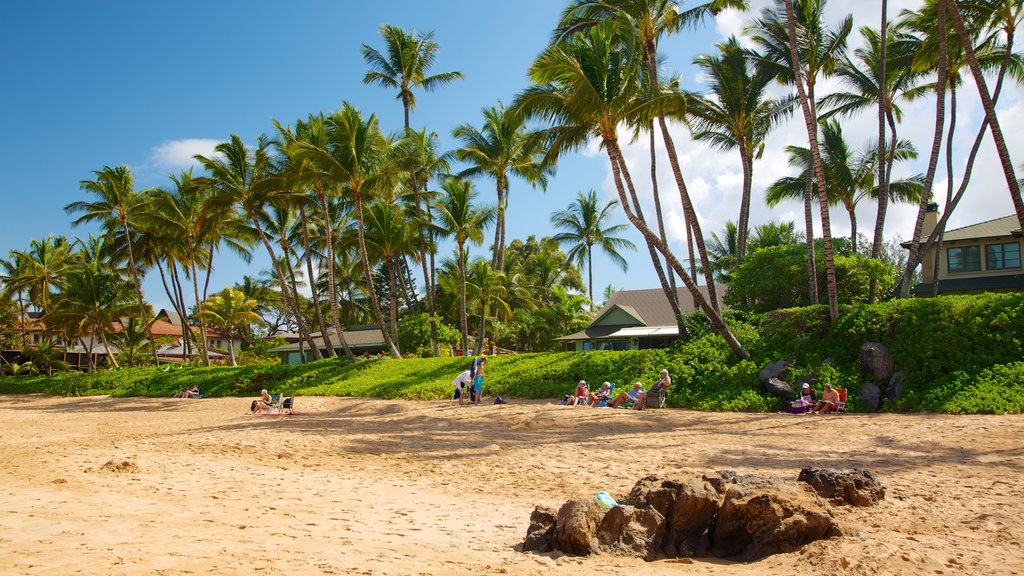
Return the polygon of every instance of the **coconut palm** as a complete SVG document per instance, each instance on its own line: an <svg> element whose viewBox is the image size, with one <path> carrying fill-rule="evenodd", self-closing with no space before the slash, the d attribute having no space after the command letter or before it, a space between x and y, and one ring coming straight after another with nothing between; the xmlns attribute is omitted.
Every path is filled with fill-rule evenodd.
<svg viewBox="0 0 1024 576"><path fill-rule="evenodd" d="M639 50L641 58L632 65L642 66L649 96L653 97L663 92L658 73L658 43L663 36L675 33L687 26L696 26L702 21L726 8L745 8L746 0L713 0L684 9L678 0L575 0L563 12L561 21L555 32L556 42L568 38L573 34L584 32L604 22L613 22L619 33L632 36L633 49ZM665 108L656 108L654 114L640 115L649 118L657 117L666 151L680 197L690 239L694 240L706 280L712 307L718 312L717 296L700 225L681 171L673 139L667 126ZM662 220L659 202L656 206L658 222ZM663 283L663 288L667 291L667 284Z"/></svg>
<svg viewBox="0 0 1024 576"><path fill-rule="evenodd" d="M480 355L487 340L486 335L486 322L492 315L492 311L497 311L496 316L506 318L511 315L511 308L507 300L509 292L508 285L508 279L503 272L495 271L486 260L481 258L474 261L469 267L466 280L467 284L467 300L473 300L480 317L474 348L474 355Z"/></svg>
<svg viewBox="0 0 1024 576"><path fill-rule="evenodd" d="M398 273L400 259L406 253L412 250L413 238L410 222L399 205L376 199L365 211L366 225L366 240L370 257L379 262L386 268L389 293L390 330L393 337L397 343L398 303Z"/></svg>
<svg viewBox="0 0 1024 576"><path fill-rule="evenodd" d="M393 358L399 358L400 354L390 332L386 329L376 292L373 287L371 267L367 255L365 232L364 205L372 196L380 194L392 195L401 180L408 176L397 153L399 149L394 140L381 133L375 114L364 119L361 112L346 101L341 109L326 119L327 142L325 146L299 140L291 153L301 160L306 160L320 176L328 179L343 190L354 208L356 218L359 256L361 260L374 319L381 327L386 346Z"/></svg>
<svg viewBox="0 0 1024 576"><path fill-rule="evenodd" d="M613 180L626 216L651 245L655 246L683 281L698 306L707 313L715 330L722 336L737 355L746 359L749 354L725 325L716 309L708 302L672 252L628 204L627 187L634 196L635 189L618 142L618 124L631 116L636 108L650 103L638 104L639 82L639 67L633 63L639 53L635 37L624 37L617 33L613 22L602 22L591 28L587 34L577 34L559 44L548 47L533 63L530 70L531 80L536 83L518 96L515 108L529 118L541 119L551 124L547 131L551 158L576 149L593 137L599 137L612 167Z"/></svg>
<svg viewBox="0 0 1024 576"><path fill-rule="evenodd" d="M463 78L462 72L455 71L427 75L436 60L439 46L433 39L434 31L419 35L415 30L407 31L392 25L385 25L380 28L380 33L385 42L385 54L363 43L361 50L364 60L370 68L363 79L363 84L373 84L390 89L398 89L397 98L402 102L404 110L405 128L410 129L410 111L416 104L414 88L430 91Z"/></svg>
<svg viewBox="0 0 1024 576"><path fill-rule="evenodd" d="M712 237L708 244L709 258L715 274L716 282L728 283L731 281L731 273L737 268L738 240L739 235L736 223L727 220L721 232L721 237L716 233L712 233Z"/></svg>
<svg viewBox="0 0 1024 576"><path fill-rule="evenodd" d="M294 131L290 127L284 127L274 119L273 123L278 132L280 140L279 146L284 154L288 156L292 182L297 183L305 183L315 198L315 205L319 210L320 232L323 234L321 268L326 271L327 283L326 289L330 312L330 322L346 356L350 361L355 359L341 327L337 285L335 277L334 254L335 231L330 213L329 198L338 197L339 189L336 183L319 176L317 170L296 158L291 157L296 142L303 141L319 147L327 146L327 136L324 114L314 115L310 114L307 121L297 120ZM323 329L324 341L329 351L333 349L327 329Z"/></svg>
<svg viewBox="0 0 1024 576"><path fill-rule="evenodd" d="M845 51L848 36L852 28L852 17L846 16L835 28L827 28L823 19L825 0L798 0L795 4L790 0L775 0L774 8L766 8L747 30L760 52L758 64L773 71L779 83L795 85L803 114L809 142L814 158L818 155L816 139L817 114L815 88L818 81L833 74L840 55ZM825 189L819 187L818 192L824 238L830 314L837 317L838 311L828 212ZM817 303L812 205L813 190L812 179L807 180L804 196L804 215L807 244L809 298L813 303Z"/></svg>
<svg viewBox="0 0 1024 576"><path fill-rule="evenodd" d="M897 120L902 120L902 111L897 101L911 93L920 74L912 65L916 54L920 49L920 41L917 37L898 30L889 30L885 18L886 4L883 0L883 18L881 30L877 31L865 26L859 30L866 46L854 50L854 58L845 55L837 65L836 74L850 90L833 92L821 99L820 107L826 111L820 117L826 119L835 115L850 116L873 107L879 110L877 157L889 157L890 162L877 164L877 177L881 190L878 196L878 205L871 251L872 258L881 259L882 237L888 206L888 189L896 143L898 142ZM874 278L870 283L868 301L874 301L878 283ZM888 137L888 154L886 154L886 141Z"/></svg>
<svg viewBox="0 0 1024 576"><path fill-rule="evenodd" d="M452 237L456 243L456 261L458 269L459 291L459 324L462 335L462 351L468 351L468 326L466 302L466 271L467 259L466 242L482 245L484 228L492 222L496 215L496 209L488 206L480 206L475 203L477 194L471 182L457 178L450 178L442 184L442 193L436 214L439 233L442 237Z"/></svg>
<svg viewBox="0 0 1024 576"><path fill-rule="evenodd" d="M1003 171L1020 226L1024 229L1024 204L1010 155L1008 151L1002 130L995 112L995 104L985 79L984 73L973 45L971 34L966 25L959 8L954 0L943 0L948 13L949 19L956 31L975 82ZM1019 6L1013 8L1019 12Z"/></svg>
<svg viewBox="0 0 1024 576"><path fill-rule="evenodd" d="M255 300L248 299L239 291L232 288L228 288L212 297L205 302L201 313L212 324L227 334L229 346L229 356L231 365L236 367L237 363L234 346L234 335L244 327L261 321L260 316L254 311L258 304Z"/></svg>
<svg viewBox="0 0 1024 576"><path fill-rule="evenodd" d="M25 280L25 274L28 265L26 255L11 250L9 259L0 259L0 282L3 282L3 289L0 293L5 300L16 296L18 304L18 324L22 337L22 348L28 346L27 317L25 303L25 296L28 284Z"/></svg>
<svg viewBox="0 0 1024 576"><path fill-rule="evenodd" d="M68 335L81 336L89 335L90 347L97 337L107 351L108 358L114 368L118 367L117 359L110 349L107 338L113 331L115 323L137 311L131 282L123 278L117 270L111 268L104 254L108 251L105 236L90 236L87 241L77 241L81 248L75 263L65 274L61 293L55 298L53 313L47 315L48 325L64 327Z"/></svg>
<svg viewBox="0 0 1024 576"><path fill-rule="evenodd" d="M795 230L795 225L793 221L785 222L768 222L761 225L755 226L749 247L752 251L764 248L794 244L798 242Z"/></svg>
<svg viewBox="0 0 1024 576"><path fill-rule="evenodd" d="M767 90L775 76L765 67L754 68L751 53L740 46L734 35L724 43L717 44L720 54L699 56L694 61L710 80L710 96L691 96L687 108L694 139L724 150L735 149L739 151L743 175L743 184L739 214L735 257L737 265L742 263L746 250L752 181L753 161L761 157L768 133L792 112L793 96L774 100L768 97Z"/></svg>
<svg viewBox="0 0 1024 576"><path fill-rule="evenodd" d="M822 129L822 161L824 173L829 185L829 205L842 205L849 215L851 226L851 247L853 252L857 253L857 223L855 209L860 200L866 196L876 198L882 192L875 179L875 170L877 166L876 143L871 143L861 152L854 152L844 138L841 127L835 120L824 122ZM806 148L792 146L787 148L790 155L790 165L800 169L800 173L794 177L783 177L771 185L766 192L766 199L769 206L774 206L783 200L800 198L807 178L811 174L810 151ZM889 200L895 202L913 203L919 200L923 192L921 175L889 182ZM917 159L917 152L909 142L901 139L895 148L895 160L901 161Z"/></svg>
<svg viewBox="0 0 1024 576"><path fill-rule="evenodd" d="M147 306L142 293L140 274L132 249L133 231L136 221L146 209L151 197L144 191L135 191L132 172L127 166L105 167L101 170L93 172L96 180L84 180L80 182L81 189L98 196L98 200L92 202L80 201L73 202L65 206L65 212L70 214L84 213L72 222L72 226L93 222L100 222L108 232L120 229L123 236L131 276L135 287L138 309L150 340L153 359L157 362L157 350L152 338Z"/></svg>
<svg viewBox="0 0 1024 576"><path fill-rule="evenodd" d="M55 291L63 288L66 274L75 263L74 258L73 247L64 236L49 235L40 240L31 240L28 251L12 251L15 262L20 261L20 265L17 270L17 276L9 280L12 286L26 289L29 300L36 308L45 314L50 311L50 304Z"/></svg>
<svg viewBox="0 0 1024 576"><path fill-rule="evenodd" d="M612 262L624 272L628 270L628 262L618 251L623 250L636 250L635 245L629 240L615 235L625 232L628 228L625 224L609 225L610 217L618 205L618 200L611 200L602 207L599 202L595 191L591 189L585 193L578 191L576 200L565 210L555 212L551 217L553 227L564 231L552 237L564 247L568 247L567 258L581 267L586 264L588 275L588 296L595 301L593 289L593 249L596 244Z"/></svg>
<svg viewBox="0 0 1024 576"><path fill-rule="evenodd" d="M279 179L275 173L270 151L271 142L266 136L260 135L254 148L248 147L239 136L232 134L229 141L218 144L215 148L217 154L209 158L201 155L194 156L210 174L201 182L211 187L215 198L222 205L234 204L248 219L268 253L275 270L275 275L285 301L292 311L301 338L308 342L315 360L322 357L318 348L313 342L298 303L291 293L286 282L287 275L279 266L281 262L261 222L264 208L271 199L286 197L295 193L286 189L282 190Z"/></svg>
<svg viewBox="0 0 1024 576"><path fill-rule="evenodd" d="M497 216L491 264L493 268L502 269L504 260L505 234L505 215L509 198L509 181L512 176L520 177L535 187L546 188L547 178L553 171L553 167L544 161L543 141L527 132L522 116L509 112L500 101L497 106L481 109L484 119L483 126L479 129L468 123L456 127L452 134L462 145L453 152L459 161L469 163L470 167L459 173L460 177L485 175L495 179L497 204Z"/></svg>

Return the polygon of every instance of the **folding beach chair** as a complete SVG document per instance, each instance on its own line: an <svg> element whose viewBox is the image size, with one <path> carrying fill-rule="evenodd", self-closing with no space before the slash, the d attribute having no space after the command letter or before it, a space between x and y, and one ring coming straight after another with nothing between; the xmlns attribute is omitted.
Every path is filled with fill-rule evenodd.
<svg viewBox="0 0 1024 576"><path fill-rule="evenodd" d="M831 412L834 414L845 413L845 408L847 400L847 390L844 388L836 388L839 398L834 411Z"/></svg>

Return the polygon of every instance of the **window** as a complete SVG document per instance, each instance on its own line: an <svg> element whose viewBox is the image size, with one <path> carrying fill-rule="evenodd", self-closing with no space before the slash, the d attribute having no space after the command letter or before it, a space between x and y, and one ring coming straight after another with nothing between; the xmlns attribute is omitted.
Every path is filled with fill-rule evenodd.
<svg viewBox="0 0 1024 576"><path fill-rule="evenodd" d="M1015 243L996 244L986 246L986 269L991 270L1015 269L1021 267L1020 243Z"/></svg>
<svg viewBox="0 0 1024 576"><path fill-rule="evenodd" d="M981 270L980 246L966 246L966 247L947 248L948 270L951 273L974 272Z"/></svg>

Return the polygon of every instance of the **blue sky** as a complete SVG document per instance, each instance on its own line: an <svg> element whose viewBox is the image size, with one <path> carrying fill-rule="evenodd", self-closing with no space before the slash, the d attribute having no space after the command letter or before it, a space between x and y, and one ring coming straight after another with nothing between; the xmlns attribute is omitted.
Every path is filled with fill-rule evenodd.
<svg viewBox="0 0 1024 576"><path fill-rule="evenodd" d="M401 106L392 93L360 82L366 69L359 52L360 44L383 46L377 30L384 23L434 32L441 48L435 71L461 70L467 79L433 93L419 94L412 124L438 132L445 147L453 145L450 129L463 122L479 124L481 107L509 101L526 86L526 69L546 43L563 2L550 0L353 3L304 0L290 3L233 0L213 2L67 2L21 2L8 5L0 30L0 73L8 82L0 97L7 132L0 142L0 188L4 217L0 232L0 254L27 246L30 240L50 233L86 236L88 228L72 229L62 206L84 197L77 184L105 165L127 164L135 171L137 188L167 185L167 176L187 166L190 157L237 132L247 142L272 131L271 118L287 124L310 113L335 110L344 100L379 116L385 130L401 128ZM562 161L546 193L513 181L508 222L510 239L551 234L549 214L569 205L577 191L595 188L605 200L614 197L605 157L593 149ZM685 171L707 234L721 229L726 219L735 219L739 166L735 153L712 152L689 140L683 127L674 128ZM670 70L680 74L687 88L700 89L700 79L690 62L696 54L712 50L714 42L741 29L747 15L730 12L704 28L666 40L660 48ZM645 250L628 256L632 266L626 275L601 256L595 258L594 283L597 292L610 283L620 288L656 288L657 282ZM755 198L768 182L786 173L784 145L801 143L802 124L791 123L770 140L766 158L755 167ZM1012 212L1007 194L993 178L981 194L958 210L963 224ZM217 290L266 267L267 260L259 250L252 266L225 254L219 258L211 289ZM771 211L755 202L752 224L800 217L799 207L785 204ZM856 24L874 24L878 14L852 0L830 2L833 14L855 12ZM1003 99L1007 123L1021 119L1020 88L1013 87ZM906 121L908 134L931 132L927 105ZM906 221L912 211L895 210L886 234L908 237ZM154 273L145 283L146 296L159 308L168 301ZM647 148L642 144L626 148L626 156L642 172ZM682 253L678 212L670 209L671 239ZM979 117L965 103L962 132L972 132ZM479 179L477 187L491 201L492 182ZM833 212L837 235L843 233L845 213ZM861 231L873 221L870 209L863 207ZM867 139L871 122L850 129ZM671 184L666 172L658 177L664 191ZM916 1L891 2L893 12ZM993 173L982 161L978 174ZM641 246L640 236L630 230L629 237ZM1023 142L1014 136L1010 154ZM927 141L917 139L918 148L927 149Z"/></svg>

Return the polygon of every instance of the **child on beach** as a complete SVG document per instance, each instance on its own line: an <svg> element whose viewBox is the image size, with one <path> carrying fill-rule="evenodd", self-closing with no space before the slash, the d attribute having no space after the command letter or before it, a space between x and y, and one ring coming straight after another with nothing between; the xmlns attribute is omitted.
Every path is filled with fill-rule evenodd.
<svg viewBox="0 0 1024 576"><path fill-rule="evenodd" d="M486 356L480 358L477 362L475 373L473 377L473 392L472 403L476 404L480 404L482 397L482 386L484 375L485 366L487 362Z"/></svg>

